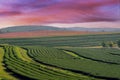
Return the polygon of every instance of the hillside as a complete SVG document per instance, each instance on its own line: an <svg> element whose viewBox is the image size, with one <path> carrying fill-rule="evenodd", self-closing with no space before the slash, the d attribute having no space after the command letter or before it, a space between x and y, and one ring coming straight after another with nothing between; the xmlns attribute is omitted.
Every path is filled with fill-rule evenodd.
<svg viewBox="0 0 120 80"><path fill-rule="evenodd" d="M38 31L42 30L40 31L44 30L48 30L61 31L83 31L96 32L120 32L120 28L89 28L79 27L65 28L61 28L49 26L38 26L34 25L32 26L16 26L4 28L0 29L0 33L4 33L17 32L25 32L34 31Z"/></svg>
<svg viewBox="0 0 120 80"><path fill-rule="evenodd" d="M2 33L15 32L21 32L30 31L43 30L57 30L58 31L63 30L65 29L55 27L47 26L15 26L13 27L9 27L0 29L1 34Z"/></svg>
<svg viewBox="0 0 120 80"><path fill-rule="evenodd" d="M70 28L66 28L66 30L79 31L89 31L102 32L120 32L120 28L90 28L78 27L74 27Z"/></svg>

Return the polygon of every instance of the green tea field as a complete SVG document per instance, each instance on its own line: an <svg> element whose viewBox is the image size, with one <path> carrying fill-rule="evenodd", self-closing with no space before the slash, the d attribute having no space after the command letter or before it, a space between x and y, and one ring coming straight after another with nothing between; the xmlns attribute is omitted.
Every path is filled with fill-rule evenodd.
<svg viewBox="0 0 120 80"><path fill-rule="evenodd" d="M120 49L116 45L116 41L120 40L120 36L119 32L114 34L98 34L94 35L66 36L51 37L31 38L18 38L0 39L0 80L119 80L120 78ZM110 47L102 47L101 44L104 40L104 42L110 41L114 43L114 46Z"/></svg>

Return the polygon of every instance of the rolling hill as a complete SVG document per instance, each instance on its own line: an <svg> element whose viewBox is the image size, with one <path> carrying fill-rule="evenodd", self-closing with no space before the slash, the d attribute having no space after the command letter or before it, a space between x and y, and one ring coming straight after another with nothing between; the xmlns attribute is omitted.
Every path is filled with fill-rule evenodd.
<svg viewBox="0 0 120 80"><path fill-rule="evenodd" d="M94 34L104 34L108 33L106 34L113 32L120 32L120 31L119 27L118 29L114 28L109 29L105 28L106 29L102 28L84 28L80 27L68 28L60 28L49 26L16 26L12 27L9 27L0 29L0 38L22 38L37 37L56 36L66 36L79 35Z"/></svg>
<svg viewBox="0 0 120 80"><path fill-rule="evenodd" d="M0 29L1 34L2 33L15 32L21 32L32 31L45 30L54 30L58 31L63 30L65 29L55 27L47 26L12 26L14 27L9 27Z"/></svg>
<svg viewBox="0 0 120 80"><path fill-rule="evenodd" d="M47 30L60 31L82 31L95 32L120 32L120 28L89 28L79 27L65 28L64 27L62 28L55 27L49 26L38 26L34 25L32 26L16 26L4 28L0 29L0 33L4 33L17 32L23 32L36 31L41 31L39 30L43 31L41 30Z"/></svg>
<svg viewBox="0 0 120 80"><path fill-rule="evenodd" d="M89 31L102 32L120 32L120 28L90 28L78 27L74 27L70 28L66 28L66 30L79 31Z"/></svg>

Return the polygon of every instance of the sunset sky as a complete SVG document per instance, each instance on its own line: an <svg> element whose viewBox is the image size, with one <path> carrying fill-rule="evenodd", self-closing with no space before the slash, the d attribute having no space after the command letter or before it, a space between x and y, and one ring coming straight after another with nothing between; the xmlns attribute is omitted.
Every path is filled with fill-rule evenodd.
<svg viewBox="0 0 120 80"><path fill-rule="evenodd" d="M88 28L97 27L101 27L99 28L105 27L103 28L107 27L114 28L112 27L120 28L120 0L0 0L0 28L12 26L21 25L44 25L60 27L90 27Z"/></svg>

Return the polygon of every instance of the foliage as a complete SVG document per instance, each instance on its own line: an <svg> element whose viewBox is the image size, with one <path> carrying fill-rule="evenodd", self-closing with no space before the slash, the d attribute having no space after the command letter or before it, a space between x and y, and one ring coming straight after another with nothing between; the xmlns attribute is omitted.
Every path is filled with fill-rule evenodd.
<svg viewBox="0 0 120 80"><path fill-rule="evenodd" d="M109 47L113 47L114 45L114 44L111 40L109 43Z"/></svg>
<svg viewBox="0 0 120 80"><path fill-rule="evenodd" d="M104 42L101 43L102 47L107 47L106 43Z"/></svg>
<svg viewBox="0 0 120 80"><path fill-rule="evenodd" d="M118 47L120 47L120 40L118 40L117 43Z"/></svg>

